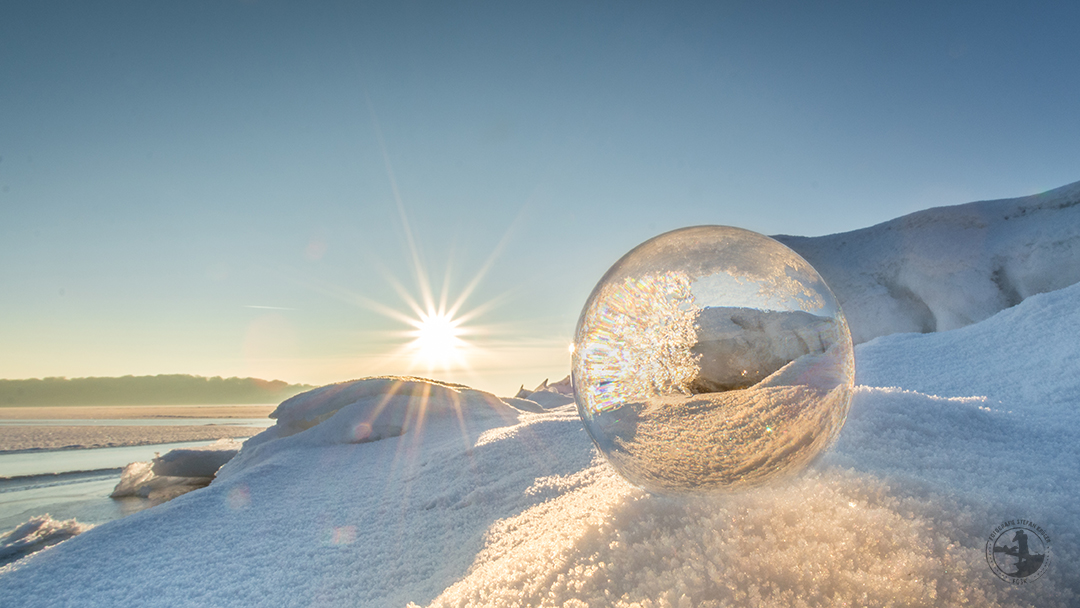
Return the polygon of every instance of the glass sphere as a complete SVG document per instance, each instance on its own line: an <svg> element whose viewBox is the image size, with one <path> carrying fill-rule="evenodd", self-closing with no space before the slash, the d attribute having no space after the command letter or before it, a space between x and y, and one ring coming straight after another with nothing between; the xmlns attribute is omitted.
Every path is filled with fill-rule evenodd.
<svg viewBox="0 0 1080 608"><path fill-rule="evenodd" d="M849 329L835 296L812 266L788 247L766 236L734 227L698 226L668 232L643 243L624 256L604 275L585 304L576 331L572 365L573 386L579 414L596 446L626 479L647 491L666 494L739 489L754 486L802 469L836 439L849 411L854 377L853 349Z"/></svg>

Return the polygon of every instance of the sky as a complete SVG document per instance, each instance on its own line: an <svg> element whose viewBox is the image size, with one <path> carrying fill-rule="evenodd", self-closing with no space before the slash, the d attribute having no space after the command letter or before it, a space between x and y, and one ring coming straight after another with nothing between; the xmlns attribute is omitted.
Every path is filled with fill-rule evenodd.
<svg viewBox="0 0 1080 608"><path fill-rule="evenodd" d="M924 2L531 3L463 2L284 3L270 2L0 2L0 378L109 376L169 373L255 377L320 384L379 374L413 374L455 381L503 394L566 376L575 323L587 296L608 267L638 243L668 230L699 224L727 224L767 234L823 235L861 228L924 208L1037 193L1080 179L1080 46L1074 42L1080 6L1072 3ZM458 324L449 359L418 358L408 321L427 311L424 285L436 310L442 293Z"/></svg>

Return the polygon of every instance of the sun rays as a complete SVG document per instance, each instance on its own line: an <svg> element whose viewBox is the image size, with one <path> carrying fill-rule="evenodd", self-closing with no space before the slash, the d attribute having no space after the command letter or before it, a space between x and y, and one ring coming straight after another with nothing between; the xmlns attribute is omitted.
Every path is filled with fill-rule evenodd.
<svg viewBox="0 0 1080 608"><path fill-rule="evenodd" d="M465 303L474 293L506 245L515 225L522 219L521 211L483 264L451 302L450 295L452 268L452 256L447 256L448 261L437 300L401 196L387 149L374 110L369 101L368 105L374 131L383 159L387 176L404 236L416 290L412 294L394 274L384 270L383 274L405 304L411 315L380 303L368 302L371 309L407 325L409 329L397 335L410 340L394 353L406 356L409 373L420 371L429 376L436 373L471 372L470 362L479 351L475 338L492 333L492 328L476 324L477 319L494 307L501 298L494 297L468 310L464 309Z"/></svg>
<svg viewBox="0 0 1080 608"><path fill-rule="evenodd" d="M501 330L493 323L480 323L484 316L503 301L504 296L489 297L473 307L465 307L510 237L511 227L506 233L478 271L451 301L451 281L453 262L447 263L440 290L437 295L416 247L410 245L415 291L408 290L397 277L385 270L384 277L405 305L406 312L384 305L374 305L372 309L405 325L407 329L394 333L396 341L407 341L395 350L396 358L405 357L409 373L422 373L429 376L461 373L470 374L474 363L483 350L481 342L492 338ZM408 241L412 241L408 221L402 217Z"/></svg>
<svg viewBox="0 0 1080 608"><path fill-rule="evenodd" d="M451 305L447 305L447 288L445 284L439 303L435 302L424 273L417 273L420 301L415 298L394 277L387 277L412 314L408 314L380 305L376 310L406 325L409 329L394 333L398 339L410 340L397 349L397 354L406 356L409 373L420 371L428 375L470 369L470 357L478 350L472 339L486 331L485 327L469 324L490 307L490 303L465 312L461 310L468 293L464 293Z"/></svg>

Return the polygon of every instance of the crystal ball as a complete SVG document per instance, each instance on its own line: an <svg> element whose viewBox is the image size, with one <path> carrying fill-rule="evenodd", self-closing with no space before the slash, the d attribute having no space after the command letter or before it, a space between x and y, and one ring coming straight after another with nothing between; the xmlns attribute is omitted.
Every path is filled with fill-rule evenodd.
<svg viewBox="0 0 1080 608"><path fill-rule="evenodd" d="M835 441L846 419L852 396L854 373L853 349L849 329L837 300L818 272L798 254L776 240L747 230L722 226L696 226L665 233L641 244L617 261L598 283L585 304L576 329L572 366L573 384L578 411L596 447L628 481L648 491L663 494L727 491L753 487L801 470Z"/></svg>

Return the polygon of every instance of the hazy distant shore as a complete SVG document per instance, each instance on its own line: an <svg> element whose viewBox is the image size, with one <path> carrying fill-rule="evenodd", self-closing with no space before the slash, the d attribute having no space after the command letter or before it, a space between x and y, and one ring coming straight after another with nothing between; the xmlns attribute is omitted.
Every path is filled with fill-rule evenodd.
<svg viewBox="0 0 1080 608"><path fill-rule="evenodd" d="M171 375L73 378L13 379L0 379L0 406L73 406L94 405L98 406L131 405L245 404L278 403L294 395L313 388L309 385L291 384L278 380L264 380L256 378L237 378L205 377L175 374Z"/></svg>
<svg viewBox="0 0 1080 608"><path fill-rule="evenodd" d="M207 441L225 438L245 438L261 432L264 428L226 425L108 426L106 421L103 425L81 426L51 425L27 425L7 426L2 424L2 420L63 420L96 419L101 420L171 418L266 418L276 405L213 405L209 406L78 406L56 407L0 407L0 453L23 452L37 450L82 449L147 445L193 441Z"/></svg>
<svg viewBox="0 0 1080 608"><path fill-rule="evenodd" d="M152 418L266 418L276 408L276 404L257 404L255 405L131 405L109 406L90 405L80 406L0 406L0 420L69 419L119 419Z"/></svg>

